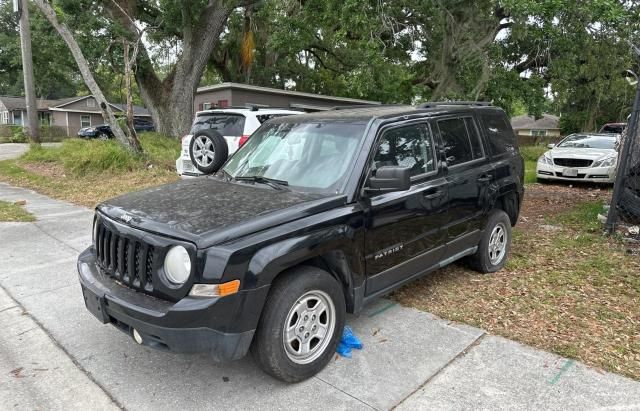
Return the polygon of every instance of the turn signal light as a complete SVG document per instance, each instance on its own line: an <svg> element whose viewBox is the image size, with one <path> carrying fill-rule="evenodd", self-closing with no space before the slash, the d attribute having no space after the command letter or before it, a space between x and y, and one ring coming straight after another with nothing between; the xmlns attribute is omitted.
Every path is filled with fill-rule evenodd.
<svg viewBox="0 0 640 411"><path fill-rule="evenodd" d="M192 288L189 293L190 296L197 297L222 297L234 294L238 292L240 285L240 280L233 280L228 282L220 284L194 284Z"/></svg>

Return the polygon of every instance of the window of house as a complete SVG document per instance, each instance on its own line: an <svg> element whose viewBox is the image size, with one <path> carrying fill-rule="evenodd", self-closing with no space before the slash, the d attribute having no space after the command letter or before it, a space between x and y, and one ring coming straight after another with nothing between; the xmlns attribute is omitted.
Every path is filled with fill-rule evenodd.
<svg viewBox="0 0 640 411"><path fill-rule="evenodd" d="M443 143L448 166L453 166L475 160L483 157L480 140L471 118L454 118L438 121L438 126Z"/></svg>
<svg viewBox="0 0 640 411"><path fill-rule="evenodd" d="M535 137L545 137L547 133L546 134L546 130L542 130L532 129L531 131L531 135Z"/></svg>
<svg viewBox="0 0 640 411"><path fill-rule="evenodd" d="M87 127L91 126L91 116L89 115L81 115L81 127Z"/></svg>
<svg viewBox="0 0 640 411"><path fill-rule="evenodd" d="M88 98L86 101L87 103L87 107L95 107L96 105L96 100L92 98Z"/></svg>
<svg viewBox="0 0 640 411"><path fill-rule="evenodd" d="M9 112L7 111L3 111L1 114L0 118L0 122L3 124L8 124L9 120L9 115L8 117Z"/></svg>
<svg viewBox="0 0 640 411"><path fill-rule="evenodd" d="M208 102L204 102L202 105L203 110L208 110L212 108L212 103Z"/></svg>
<svg viewBox="0 0 640 411"><path fill-rule="evenodd" d="M46 112L42 112L40 111L38 112L38 116L39 124L42 125L50 125L50 113Z"/></svg>
<svg viewBox="0 0 640 411"><path fill-rule="evenodd" d="M384 132L379 142L373 161L373 171L385 166L399 166L410 168L410 175L414 176L427 173L435 170L435 159L432 141L427 127L423 124L419 124L396 128Z"/></svg>
<svg viewBox="0 0 640 411"><path fill-rule="evenodd" d="M217 102L217 106L221 108L224 108L229 106L228 100L224 99L225 100L218 100Z"/></svg>
<svg viewBox="0 0 640 411"><path fill-rule="evenodd" d="M14 111L13 114L13 124L18 125L22 125L22 112L20 111Z"/></svg>

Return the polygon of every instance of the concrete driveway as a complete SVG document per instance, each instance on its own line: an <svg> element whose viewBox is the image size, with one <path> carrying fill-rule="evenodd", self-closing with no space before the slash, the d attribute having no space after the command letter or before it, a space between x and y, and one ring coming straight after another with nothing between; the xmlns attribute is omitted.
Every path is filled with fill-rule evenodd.
<svg viewBox="0 0 640 411"><path fill-rule="evenodd" d="M352 359L336 357L324 371L314 378L296 385L286 385L263 374L250 359L218 365L202 355L174 355L139 346L129 337L110 326L100 324L86 311L77 281L75 262L78 253L90 244L92 214L90 210L0 183L0 200L27 200L26 208L39 218L35 223L0 223L0 403L9 407L59 409L89 407L93 409L285 409L319 408L328 409L549 409L640 409L640 383L617 375L593 369L574 361L487 334L483 330L445 321L427 313L403 307L383 299L371 305L359 317L349 316L348 322L365 343L364 351L355 351Z"/></svg>
<svg viewBox="0 0 640 411"><path fill-rule="evenodd" d="M30 145L26 143L2 143L0 146L0 161L5 160L17 158L19 157L27 151ZM45 147L53 147L58 146L62 143L43 143L42 145Z"/></svg>

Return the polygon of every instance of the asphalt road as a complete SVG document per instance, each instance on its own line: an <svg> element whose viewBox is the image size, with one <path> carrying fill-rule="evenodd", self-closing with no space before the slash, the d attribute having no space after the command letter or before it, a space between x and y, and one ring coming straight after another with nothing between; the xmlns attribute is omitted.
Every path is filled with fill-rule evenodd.
<svg viewBox="0 0 640 411"><path fill-rule="evenodd" d="M84 308L75 266L77 254L90 244L92 211L0 183L0 199L10 201L27 200L26 208L38 217L35 223L0 223L0 408L39 409L67 409L72 408L145 410L150 409L300 409L304 408L345 409L587 409L603 408L640 409L640 383L617 375L590 368L580 363L487 334L482 330L445 321L427 313L403 307L383 299L371 305L358 317L349 317L348 322L365 344L363 351L356 351L351 359L337 357L316 377L297 385L286 385L263 374L250 358L218 365L202 355L175 355L136 345L130 337L108 325L101 325Z"/></svg>

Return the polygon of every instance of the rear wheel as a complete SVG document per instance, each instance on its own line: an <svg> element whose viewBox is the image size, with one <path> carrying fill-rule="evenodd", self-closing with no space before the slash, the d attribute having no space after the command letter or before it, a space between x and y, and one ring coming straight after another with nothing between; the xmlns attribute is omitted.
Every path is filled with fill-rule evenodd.
<svg viewBox="0 0 640 411"><path fill-rule="evenodd" d="M190 143L189 150L190 157L195 167L204 174L210 174L216 172L224 163L227 159L228 155L228 147L223 137L217 132L213 130L200 130L192 138Z"/></svg>
<svg viewBox="0 0 640 411"><path fill-rule="evenodd" d="M476 253L468 258L467 261L471 268L482 273L488 273L495 272L503 268L505 264L510 250L511 242L511 222L508 215L503 210L494 209L491 212Z"/></svg>
<svg viewBox="0 0 640 411"><path fill-rule="evenodd" d="M279 277L272 287L256 332L251 350L256 361L265 372L281 380L288 382L297 382L312 377L325 367L335 351L344 326L346 308L342 289L336 280L329 274L317 268L304 266L297 268Z"/></svg>

